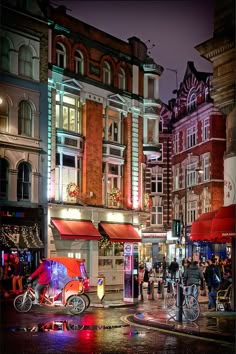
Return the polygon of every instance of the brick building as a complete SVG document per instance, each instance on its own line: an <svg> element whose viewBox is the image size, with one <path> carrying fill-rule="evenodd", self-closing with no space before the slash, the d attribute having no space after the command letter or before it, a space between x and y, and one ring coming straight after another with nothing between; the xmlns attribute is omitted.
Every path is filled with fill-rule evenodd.
<svg viewBox="0 0 236 354"><path fill-rule="evenodd" d="M68 15L64 6L53 10L49 28L49 110L48 121L49 127L48 164L49 181L48 256L59 255L76 257L85 259L91 282L94 286L98 275L105 275L107 284L123 284L124 250L124 242L132 243L141 241L141 224L146 224L146 219L149 214L149 207L145 202L147 187L145 181L147 161L158 158L161 154L161 145L159 141L160 102L159 97L159 77L164 69L149 58L147 46L136 37L129 38L127 43Z"/></svg>

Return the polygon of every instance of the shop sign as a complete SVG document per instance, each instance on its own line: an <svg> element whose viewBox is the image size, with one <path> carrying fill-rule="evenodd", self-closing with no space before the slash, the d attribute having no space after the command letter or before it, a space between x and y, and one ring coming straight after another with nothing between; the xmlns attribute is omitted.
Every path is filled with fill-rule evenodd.
<svg viewBox="0 0 236 354"><path fill-rule="evenodd" d="M3 217L8 217L23 218L25 217L25 213L23 212L15 211L9 212L11 211L0 211L0 216Z"/></svg>

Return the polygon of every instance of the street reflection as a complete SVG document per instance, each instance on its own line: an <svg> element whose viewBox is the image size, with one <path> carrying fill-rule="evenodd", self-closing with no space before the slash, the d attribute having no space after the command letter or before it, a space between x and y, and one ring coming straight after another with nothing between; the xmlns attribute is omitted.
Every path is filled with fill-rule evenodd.
<svg viewBox="0 0 236 354"><path fill-rule="evenodd" d="M38 324L31 327L17 327L11 328L11 331L15 331L34 332L41 332L60 331L81 330L102 330L120 328L127 327L131 326L127 324L121 325L114 325L110 326L96 325L83 325L67 320L55 320L57 321L52 321Z"/></svg>

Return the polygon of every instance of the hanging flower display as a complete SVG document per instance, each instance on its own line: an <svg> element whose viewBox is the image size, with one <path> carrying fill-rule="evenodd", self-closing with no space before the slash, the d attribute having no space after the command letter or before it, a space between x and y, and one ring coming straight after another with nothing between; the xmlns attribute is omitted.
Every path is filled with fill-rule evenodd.
<svg viewBox="0 0 236 354"><path fill-rule="evenodd" d="M150 208L152 205L152 201L151 196L147 193L145 193L144 196L144 207L146 208Z"/></svg>
<svg viewBox="0 0 236 354"><path fill-rule="evenodd" d="M117 188L113 188L111 191L110 195L112 199L114 202L118 202L120 201L121 193L119 189Z"/></svg>
<svg viewBox="0 0 236 354"><path fill-rule="evenodd" d="M70 197L76 197L74 198L78 197L79 193L79 188L76 183L72 183L72 182L68 184L67 188L67 192Z"/></svg>

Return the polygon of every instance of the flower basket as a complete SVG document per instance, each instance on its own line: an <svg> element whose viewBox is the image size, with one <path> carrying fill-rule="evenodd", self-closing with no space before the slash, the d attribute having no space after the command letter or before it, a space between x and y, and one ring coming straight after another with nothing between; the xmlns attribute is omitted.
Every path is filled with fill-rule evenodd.
<svg viewBox="0 0 236 354"><path fill-rule="evenodd" d="M67 188L67 192L69 196L69 197L73 197L74 198L78 197L79 193L79 188L77 184L76 183L72 183L72 182L68 184Z"/></svg>

